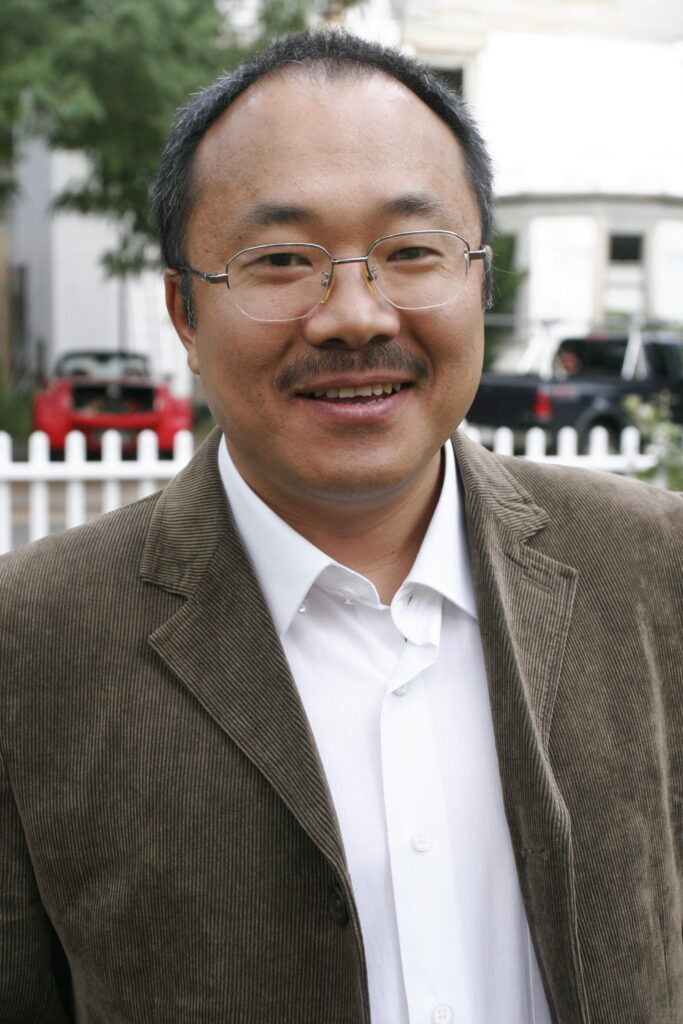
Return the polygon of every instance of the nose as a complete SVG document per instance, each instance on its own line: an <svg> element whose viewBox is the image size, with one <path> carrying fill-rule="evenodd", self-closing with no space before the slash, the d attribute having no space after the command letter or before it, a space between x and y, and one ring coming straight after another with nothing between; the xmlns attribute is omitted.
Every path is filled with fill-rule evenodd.
<svg viewBox="0 0 683 1024"><path fill-rule="evenodd" d="M368 270L365 261L356 264L336 265L330 286L322 301L302 323L302 332L308 343L317 347L345 347L351 349L359 349L371 342L388 340L396 336L400 329L400 312L381 295L372 281L368 279Z"/></svg>

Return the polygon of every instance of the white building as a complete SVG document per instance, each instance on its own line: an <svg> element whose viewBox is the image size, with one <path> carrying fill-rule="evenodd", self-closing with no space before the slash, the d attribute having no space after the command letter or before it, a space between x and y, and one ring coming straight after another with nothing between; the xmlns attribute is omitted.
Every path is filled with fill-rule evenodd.
<svg viewBox="0 0 683 1024"><path fill-rule="evenodd" d="M346 13L345 22L355 31L407 49L460 85L484 132L496 165L498 230L515 236L516 266L525 273L518 297L517 345L508 350L508 364L534 336L542 346L548 333L582 332L615 313L683 323L683 133L680 128L683 105L683 5L677 0L373 0ZM126 344L130 349L150 352L157 371L171 374L181 391L189 387L181 350L166 320L158 277L152 274L125 285L103 279L97 256L115 241L116 227L93 218L62 214L48 218L47 203L68 178L82 170L75 155L47 154L37 143L29 145L19 174L23 189L11 227L11 255L15 281L24 294L23 350L28 366L48 364L66 348Z"/></svg>
<svg viewBox="0 0 683 1024"><path fill-rule="evenodd" d="M381 38L379 11L392 18L392 35L399 29L402 44L425 62L461 81L462 91L480 123L495 162L498 230L515 236L516 264L525 274L518 298L517 337L522 344L536 335L582 331L615 315L637 315L648 319L683 322L683 135L680 112L683 107L683 5L675 0L417 0L413 3L378 0L367 8L352 11L348 20Z"/></svg>

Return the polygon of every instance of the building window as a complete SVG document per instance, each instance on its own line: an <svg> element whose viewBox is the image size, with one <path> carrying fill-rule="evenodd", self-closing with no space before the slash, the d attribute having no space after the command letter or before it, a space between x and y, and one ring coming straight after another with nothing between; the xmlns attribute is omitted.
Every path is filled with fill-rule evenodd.
<svg viewBox="0 0 683 1024"><path fill-rule="evenodd" d="M644 261L644 240L642 234L610 233L608 240L608 255L605 278L604 314L626 316L641 315L645 313Z"/></svg>
<svg viewBox="0 0 683 1024"><path fill-rule="evenodd" d="M642 235L612 234L609 240L610 251L609 252L609 261L612 263L621 263L625 262L634 263L639 263L642 259L643 240Z"/></svg>

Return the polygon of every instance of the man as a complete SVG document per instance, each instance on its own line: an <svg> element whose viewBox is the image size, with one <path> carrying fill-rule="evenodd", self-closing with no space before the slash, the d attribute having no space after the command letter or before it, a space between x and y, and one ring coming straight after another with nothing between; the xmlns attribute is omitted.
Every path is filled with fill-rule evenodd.
<svg viewBox="0 0 683 1024"><path fill-rule="evenodd" d="M683 1020L680 653L681 498L636 483L494 457L454 433L474 395L481 366L491 224L489 163L476 129L460 102L405 58L345 35L304 34L279 44L191 101L171 131L155 194L171 316L219 426L185 471L159 495L7 558L3 571L2 983L0 1017L3 1023L241 1021L371 1024L653 1024Z"/></svg>

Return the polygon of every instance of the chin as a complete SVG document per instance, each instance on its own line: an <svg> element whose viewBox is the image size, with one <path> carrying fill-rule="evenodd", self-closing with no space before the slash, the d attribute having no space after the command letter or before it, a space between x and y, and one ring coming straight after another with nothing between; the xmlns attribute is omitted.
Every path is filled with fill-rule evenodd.
<svg viewBox="0 0 683 1024"><path fill-rule="evenodd" d="M381 466L356 467L352 472L330 473L321 473L302 482L306 491L311 499L323 503L332 502L336 504L353 504L372 503L395 496L413 480L420 470L414 469L408 473L402 472L397 468L390 470L384 462Z"/></svg>

